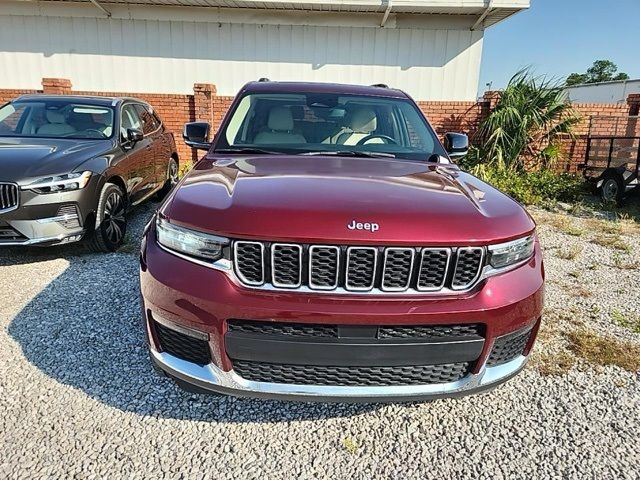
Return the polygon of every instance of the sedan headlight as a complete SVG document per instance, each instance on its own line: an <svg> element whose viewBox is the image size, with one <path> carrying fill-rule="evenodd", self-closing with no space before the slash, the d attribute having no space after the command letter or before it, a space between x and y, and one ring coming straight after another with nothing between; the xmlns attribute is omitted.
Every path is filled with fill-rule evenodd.
<svg viewBox="0 0 640 480"><path fill-rule="evenodd" d="M38 193L53 193L70 191L84 188L88 183L92 174L90 171L85 171L43 178L22 187L23 190L32 190Z"/></svg>
<svg viewBox="0 0 640 480"><path fill-rule="evenodd" d="M526 237L500 244L489 246L489 262L492 267L497 268L503 268L523 261L529 258L533 255L534 247L534 236L533 234Z"/></svg>
<svg viewBox="0 0 640 480"><path fill-rule="evenodd" d="M161 245L166 248L186 255L211 261L217 260L223 257L223 250L225 246L229 244L229 239L177 226L158 216L156 222L157 241Z"/></svg>

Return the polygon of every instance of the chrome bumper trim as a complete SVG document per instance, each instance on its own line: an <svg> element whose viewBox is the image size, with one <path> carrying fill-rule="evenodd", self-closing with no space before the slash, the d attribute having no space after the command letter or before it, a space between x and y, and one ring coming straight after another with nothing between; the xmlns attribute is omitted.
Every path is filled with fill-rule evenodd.
<svg viewBox="0 0 640 480"><path fill-rule="evenodd" d="M49 237L34 238L21 241L0 241L0 247L7 246L25 246L36 245L46 243L58 244L75 242L80 240L86 231L80 230L69 234L63 234L55 236ZM80 238L73 238L78 237Z"/></svg>
<svg viewBox="0 0 640 480"><path fill-rule="evenodd" d="M212 364L200 366L163 352L158 352L151 348L151 356L156 365L173 377L206 390L232 395L308 401L387 402L413 400L423 400L464 395L489 389L502 383L518 373L525 367L528 357L520 356L507 363L493 367L486 367L478 374L470 374L459 381L430 385L382 386L325 386L284 384L249 381L239 376L233 371L225 372Z"/></svg>

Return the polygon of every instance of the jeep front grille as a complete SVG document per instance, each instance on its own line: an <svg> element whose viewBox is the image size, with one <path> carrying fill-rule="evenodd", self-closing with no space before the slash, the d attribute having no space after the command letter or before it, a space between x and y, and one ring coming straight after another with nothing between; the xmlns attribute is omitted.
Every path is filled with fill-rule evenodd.
<svg viewBox="0 0 640 480"><path fill-rule="evenodd" d="M447 248L389 247L310 245L236 240L233 245L233 264L236 275L243 284L254 287L282 289L324 291L373 292L387 293L402 292L416 292L461 291L470 289L478 282L484 265L485 256L483 247Z"/></svg>
<svg viewBox="0 0 640 480"><path fill-rule="evenodd" d="M8 211L17 208L19 200L19 193L17 184L7 183L0 183L0 212Z"/></svg>

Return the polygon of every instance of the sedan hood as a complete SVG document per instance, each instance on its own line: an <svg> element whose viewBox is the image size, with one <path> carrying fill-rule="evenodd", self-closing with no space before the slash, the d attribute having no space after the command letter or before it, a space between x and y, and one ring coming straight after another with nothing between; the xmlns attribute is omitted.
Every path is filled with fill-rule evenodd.
<svg viewBox="0 0 640 480"><path fill-rule="evenodd" d="M441 165L390 159L351 158L324 156L250 156L239 158L205 158L184 179L162 211L173 223L230 237L302 242L361 244L381 243L399 245L478 245L511 239L531 232L536 224L519 204L485 183L451 165Z"/></svg>
<svg viewBox="0 0 640 480"><path fill-rule="evenodd" d="M63 174L71 172L82 163L89 159L107 152L112 146L110 140L79 140L0 137L0 181L9 181L23 184L47 176Z"/></svg>

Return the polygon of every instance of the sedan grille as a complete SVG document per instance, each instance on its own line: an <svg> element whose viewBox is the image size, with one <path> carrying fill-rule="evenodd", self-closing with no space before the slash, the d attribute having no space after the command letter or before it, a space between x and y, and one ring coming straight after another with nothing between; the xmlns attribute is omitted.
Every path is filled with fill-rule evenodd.
<svg viewBox="0 0 640 480"><path fill-rule="evenodd" d="M306 385L353 386L393 386L438 384L456 381L467 375L470 366L469 362L462 362L450 364L409 366L332 366L275 364L246 361L234 361L234 371L244 379L260 382Z"/></svg>
<svg viewBox="0 0 640 480"><path fill-rule="evenodd" d="M8 211L14 209L18 206L19 198L18 187L16 184L6 183L0 183L0 212Z"/></svg>
<svg viewBox="0 0 640 480"><path fill-rule="evenodd" d="M479 281L485 258L483 247L447 248L387 247L311 245L238 240L233 243L233 263L235 272L242 284L255 287L320 291L383 292L433 292L445 290L465 291L471 288Z"/></svg>

